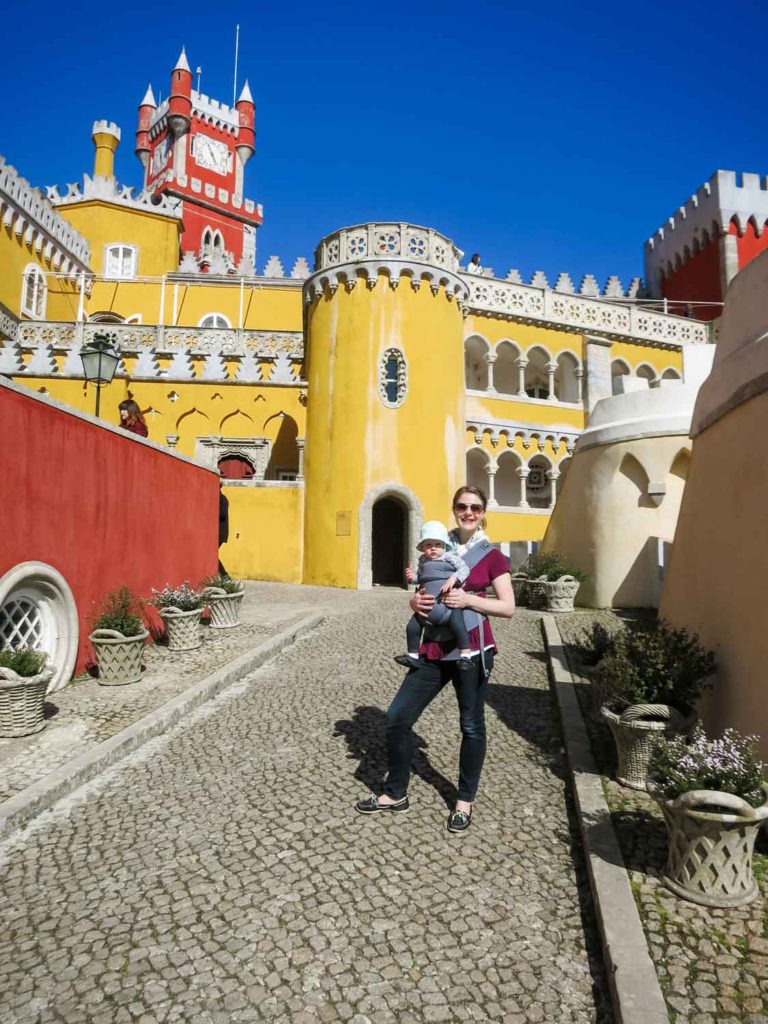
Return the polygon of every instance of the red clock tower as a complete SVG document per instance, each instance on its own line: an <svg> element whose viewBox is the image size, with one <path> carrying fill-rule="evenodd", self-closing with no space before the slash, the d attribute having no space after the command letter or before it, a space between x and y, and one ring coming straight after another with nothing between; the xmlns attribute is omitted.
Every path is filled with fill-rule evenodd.
<svg viewBox="0 0 768 1024"><path fill-rule="evenodd" d="M234 107L216 101L192 88L192 74L183 48L172 74L169 96L158 107L150 86L139 108L136 153L145 168L144 188L154 193L175 197L182 202L183 233L181 237L182 269L200 270L221 274L236 272L253 273L256 228L263 222L262 206L243 196L244 167L255 151L255 108L247 80Z"/></svg>

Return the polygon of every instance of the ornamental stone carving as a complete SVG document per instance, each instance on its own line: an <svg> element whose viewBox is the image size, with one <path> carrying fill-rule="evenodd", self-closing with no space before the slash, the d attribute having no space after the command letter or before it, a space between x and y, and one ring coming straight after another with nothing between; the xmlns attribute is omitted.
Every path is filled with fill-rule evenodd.
<svg viewBox="0 0 768 1024"><path fill-rule="evenodd" d="M409 262L432 264L452 272L457 272L462 252L447 238L434 230L404 223L369 223L340 230L322 240L315 251L315 271L329 269L339 264L369 260L403 259Z"/></svg>

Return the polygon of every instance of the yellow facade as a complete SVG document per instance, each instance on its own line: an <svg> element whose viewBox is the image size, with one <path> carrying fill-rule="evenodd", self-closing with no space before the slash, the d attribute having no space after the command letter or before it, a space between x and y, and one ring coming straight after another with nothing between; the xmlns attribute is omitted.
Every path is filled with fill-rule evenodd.
<svg viewBox="0 0 768 1024"><path fill-rule="evenodd" d="M160 277L178 268L179 233L180 223L176 218L153 213L150 207L143 209L95 200L90 200L62 207L62 212L78 231L89 239L91 250L91 267L95 274L104 275L106 271L106 246L120 243L137 247L137 276L142 277ZM110 297L119 282L105 281L94 284L95 295L89 301L89 311L109 309ZM152 290L156 302L159 289L154 284ZM157 306L152 311L152 320L157 316Z"/></svg>

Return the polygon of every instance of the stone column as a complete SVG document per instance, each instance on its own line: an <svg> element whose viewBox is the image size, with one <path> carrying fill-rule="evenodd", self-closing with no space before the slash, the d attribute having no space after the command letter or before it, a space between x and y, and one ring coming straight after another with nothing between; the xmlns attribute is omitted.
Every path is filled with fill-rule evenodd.
<svg viewBox="0 0 768 1024"><path fill-rule="evenodd" d="M304 478L305 439L296 437L296 442L298 453L297 482L303 482Z"/></svg>
<svg viewBox="0 0 768 1024"><path fill-rule="evenodd" d="M556 362L551 361L547 363L545 368L547 372L548 384L548 393L547 400L551 402L557 400L555 394L554 379L555 373L558 367Z"/></svg>
<svg viewBox="0 0 768 1024"><path fill-rule="evenodd" d="M498 470L498 466L494 464L490 464L487 469L487 478L488 496L487 508L498 508L498 503L495 497L495 476Z"/></svg>
<svg viewBox="0 0 768 1024"><path fill-rule="evenodd" d="M580 403L583 401L583 383L584 371L582 365L576 368L575 374L577 382L577 402Z"/></svg>
<svg viewBox="0 0 768 1024"><path fill-rule="evenodd" d="M549 510L554 507L556 500L557 481L560 475L559 470L555 469L547 471L546 475L550 483L551 488L550 497Z"/></svg>
<svg viewBox="0 0 768 1024"><path fill-rule="evenodd" d="M515 471L521 481L521 498L518 506L523 509L527 509L530 507L527 498L527 479L529 474L529 470L528 466L519 466Z"/></svg>
<svg viewBox="0 0 768 1024"><path fill-rule="evenodd" d="M589 335L584 336L586 359L586 393L584 400L587 413L591 413L598 401L612 395L611 359L610 355L612 342L606 339Z"/></svg>
<svg viewBox="0 0 768 1024"><path fill-rule="evenodd" d="M526 397L525 390L525 369L528 364L528 359L523 356L515 358L515 363L518 368L519 372L518 397Z"/></svg>
<svg viewBox="0 0 768 1024"><path fill-rule="evenodd" d="M488 369L487 380L487 386L486 390L488 393L497 394L494 382L494 364L497 358L496 353L486 353L484 357Z"/></svg>

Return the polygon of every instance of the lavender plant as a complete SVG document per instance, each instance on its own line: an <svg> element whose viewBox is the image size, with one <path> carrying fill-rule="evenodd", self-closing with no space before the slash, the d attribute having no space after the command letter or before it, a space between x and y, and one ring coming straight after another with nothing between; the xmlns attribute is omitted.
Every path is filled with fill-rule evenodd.
<svg viewBox="0 0 768 1024"><path fill-rule="evenodd" d="M160 610L171 607L176 608L181 611L191 611L206 607L206 602L201 591L191 586L187 580L175 587L167 585L160 590L152 588L151 604Z"/></svg>
<svg viewBox="0 0 768 1024"><path fill-rule="evenodd" d="M710 790L739 796L755 807L764 803L766 798L762 787L764 766L757 758L756 749L758 738L752 735L743 735L732 729L726 730L720 740L709 740L699 726L689 742L683 736L668 742L659 742L653 749L649 766L649 774L656 792L665 799L672 799L691 790Z"/></svg>

